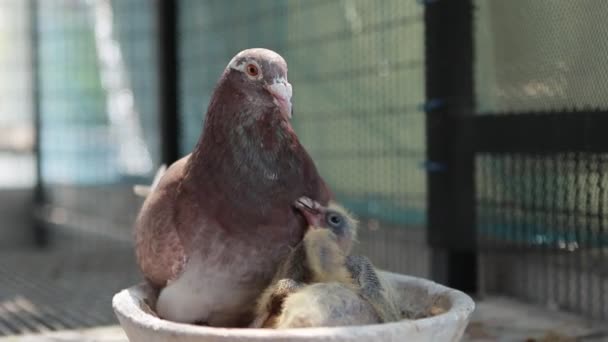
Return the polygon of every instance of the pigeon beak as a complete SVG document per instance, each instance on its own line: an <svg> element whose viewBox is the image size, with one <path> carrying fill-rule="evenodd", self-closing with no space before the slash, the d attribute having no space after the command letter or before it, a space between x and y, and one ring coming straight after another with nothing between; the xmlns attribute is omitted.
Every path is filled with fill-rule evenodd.
<svg viewBox="0 0 608 342"><path fill-rule="evenodd" d="M321 222L323 215L321 208L317 203L306 197L302 197L296 201L294 205L302 214L305 218L307 222L309 227L313 229L318 229L322 227Z"/></svg>
<svg viewBox="0 0 608 342"><path fill-rule="evenodd" d="M283 117L287 120L291 119L293 111L291 99L292 95L292 86L286 79L281 77L274 80L272 84L266 86L266 88L273 97L274 99L274 103L278 106Z"/></svg>

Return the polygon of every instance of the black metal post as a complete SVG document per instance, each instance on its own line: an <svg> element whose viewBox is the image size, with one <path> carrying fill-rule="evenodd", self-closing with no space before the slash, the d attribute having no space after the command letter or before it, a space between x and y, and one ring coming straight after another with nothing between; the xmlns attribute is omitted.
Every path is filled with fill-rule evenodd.
<svg viewBox="0 0 608 342"><path fill-rule="evenodd" d="M474 114L473 71L473 9L472 0L437 0L426 2L425 19L425 34L427 115L426 124L428 165L434 166L428 168L428 225L427 238L432 251L432 277L436 280L458 289L469 292L476 292L477 276L477 256L476 247L473 131L463 118Z"/></svg>
<svg viewBox="0 0 608 342"><path fill-rule="evenodd" d="M158 44L159 66L159 108L161 128L161 158L163 163L169 165L180 158L179 145L179 109L178 88L179 84L178 49L178 0L157 0L157 10L159 37Z"/></svg>
<svg viewBox="0 0 608 342"><path fill-rule="evenodd" d="M40 247L48 246L48 229L41 215L42 210L45 203L45 195L42 174L42 163L41 140L42 121L40 103L41 96L40 85L39 60L39 43L38 0L29 0L30 30L30 44L31 66L31 82L32 110L34 130L34 140L33 151L35 159L35 182L33 198L32 223L33 236L35 244Z"/></svg>

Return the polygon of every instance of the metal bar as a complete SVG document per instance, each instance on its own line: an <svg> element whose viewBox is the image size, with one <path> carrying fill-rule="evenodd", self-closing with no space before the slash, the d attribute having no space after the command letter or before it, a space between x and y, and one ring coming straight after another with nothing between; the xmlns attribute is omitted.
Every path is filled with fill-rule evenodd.
<svg viewBox="0 0 608 342"><path fill-rule="evenodd" d="M472 114L474 106L473 81L473 5L471 0L462 1L438 1L426 2L425 15L426 95L428 104L441 104L427 107L426 124L426 136L427 156L429 163L444 166L436 170L429 169L427 181L427 215L428 219L427 238L432 250L432 277L436 280L465 291L475 292L477 283L477 255L476 248L474 160L471 125L454 125Z"/></svg>
<svg viewBox="0 0 608 342"><path fill-rule="evenodd" d="M565 271L565 293L564 300L565 306L569 309L573 309L571 298L571 294L574 288L572 285L571 279L573 276L573 254L569 253L564 258L567 264ZM574 183L574 179L576 170L570 165L573 158L573 153L569 153L566 158L567 172L567 176L568 178L565 184L567 186L565 191L563 191L563 198L562 198L564 205L570 206L569 199L569 191L572 191L572 188L579 188L575 186L571 188L570 184ZM576 227L575 215L568 216L567 222L565 225L565 233L569 235L572 233L572 227ZM567 239L566 245L570 243ZM574 207L575 211L578 208Z"/></svg>
<svg viewBox="0 0 608 342"><path fill-rule="evenodd" d="M582 243L581 222L577 216L573 216L573 223L571 228L575 237L576 243L576 253L572 256L575 258L574 263L574 273L576 278L574 306L573 306L576 311L580 312L584 309L582 301L582 293L583 289L582 278L583 273L582 268L583 261L580 249ZM575 170L574 177L575 198L574 205L575 210L580 210L585 201L583 197L584 194L580 180L583 175L581 175L583 170L581 166L583 163L581 153L575 153L574 158L574 166Z"/></svg>
<svg viewBox="0 0 608 342"><path fill-rule="evenodd" d="M585 163L585 201L584 203L586 211L591 211L594 203L593 197L596 190L593 181L594 165L596 162L596 156L592 155L585 155L586 162ZM592 236L595 237L593 233L593 222L592 218L587 216L588 217L581 217L582 224L580 229L584 232L580 247L582 261L580 262L584 265L589 265L591 261L590 254L592 248ZM593 272L591 271L584 272L581 270L582 273L580 277L585 276L584 285L585 283L584 289L580 288L582 292L581 305L584 308L582 312L586 314L590 317L593 317L594 313L594 303Z"/></svg>
<svg viewBox="0 0 608 342"><path fill-rule="evenodd" d="M529 249L530 245L528 241L524 240L522 237L528 234L525 220L529 211L527 211L525 206L524 197L528 190L524 181L525 177L530 177L526 173L526 160L522 155L516 154L510 154L511 166L510 164L511 172L510 178L504 179L509 182L509 179L518 180L513 182L514 184L512 196L510 199L515 205L513 209L504 213L509 216L512 221L513 233L517 242L515 250L516 254L516 272L518 276L516 279L517 288L516 295L522 298L527 299L528 288L529 284L529 257L530 253Z"/></svg>
<svg viewBox="0 0 608 342"><path fill-rule="evenodd" d="M599 231L597 236L599 236L600 240L599 256L598 257L600 265L605 264L608 260L605 254L606 252L606 247L604 246L606 237L605 232L605 222L604 217L606 213L605 210L605 197L604 176L605 178L604 170L607 165L605 156L600 155L599 158L597 184L596 184L598 191L598 204L597 202L598 210L597 217L599 224ZM598 287L599 297L598 299L599 303L599 319L603 321L606 317L606 304L605 292L603 287L606 280L606 273L600 271Z"/></svg>
<svg viewBox="0 0 608 342"><path fill-rule="evenodd" d="M543 176L545 179L545 196L549 196L550 200L551 214L544 214L543 217L545 217L544 224L553 227L550 233L556 233L559 226L558 216L559 200L559 178L557 172L559 163L558 161L559 155L553 155L549 160L549 164L545 166ZM554 252L559 243L553 240L549 245L545 245L543 249L547 262L547 289L548 295L544 304L552 304L559 303L559 280L557 276L558 272L556 253Z"/></svg>
<svg viewBox="0 0 608 342"><path fill-rule="evenodd" d="M179 159L180 155L179 146L179 100L178 96L179 76L178 51L178 0L157 0L158 37L159 79L159 107L161 126L161 156L162 162L168 165Z"/></svg>
<svg viewBox="0 0 608 342"><path fill-rule="evenodd" d="M561 153L569 151L586 152L608 152L608 137L605 132L608 125L608 111L591 111L589 112L553 112L544 114L536 113L522 113L511 115L481 115L466 118L459 126L474 125L475 152L501 153L536 153L540 154Z"/></svg>
<svg viewBox="0 0 608 342"><path fill-rule="evenodd" d="M42 218L39 214L45 202L45 195L43 183L42 168L41 133L43 124L42 122L40 102L41 98L39 62L39 46L40 44L38 14L38 0L29 0L30 28L31 83L32 99L32 106L34 130L34 146L33 146L35 158L35 183L33 197L33 212L32 229L34 241L37 246L42 247L47 246L49 241L48 229Z"/></svg>

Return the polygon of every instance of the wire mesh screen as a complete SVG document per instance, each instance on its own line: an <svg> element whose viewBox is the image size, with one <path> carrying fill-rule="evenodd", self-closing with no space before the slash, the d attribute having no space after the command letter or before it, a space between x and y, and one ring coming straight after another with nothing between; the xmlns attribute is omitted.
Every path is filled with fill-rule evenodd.
<svg viewBox="0 0 608 342"><path fill-rule="evenodd" d="M605 14L608 10L608 3L601 0L579 1L561 0L548 2L519 0L508 1L492 0L475 0L475 29L476 60L475 65L477 113L521 112L559 110L566 108L608 108L608 101L605 95L608 88L608 71L603 58L608 50L608 28L605 24Z"/></svg>
<svg viewBox="0 0 608 342"><path fill-rule="evenodd" d="M0 249L13 243L26 241L31 237L27 234L29 225L21 219L29 213L31 200L31 191L36 181L34 146L34 138L32 82L32 74L31 69L32 59L29 40L30 34L28 6L27 2L15 0L0 1L0 216L2 220L0 227Z"/></svg>
<svg viewBox="0 0 608 342"><path fill-rule="evenodd" d="M130 237L130 225L138 207L131 194L130 183L152 174L158 162L159 150L156 67L155 19L153 9L147 1L41 1L39 12L40 105L41 117L42 174L44 185L48 188L49 202L54 212L49 213L51 220L80 227L88 225L87 220L100 224L105 222L105 228L95 228L98 232Z"/></svg>
<svg viewBox="0 0 608 342"><path fill-rule="evenodd" d="M421 167L425 158L424 135L424 89L423 8L415 1L239 1L205 2L192 0L180 2L181 88L183 153L189 152L200 133L204 112L214 85L220 74L234 54L247 47L265 47L275 50L285 57L289 66L289 78L294 88L294 127L300 139L311 154L323 176L341 201L363 219L360 248L380 266L394 270L422 275L428 274L427 251L425 245L425 170Z"/></svg>
<svg viewBox="0 0 608 342"><path fill-rule="evenodd" d="M419 166L425 161L424 132L424 113L420 108L424 100L423 7L412 1L342 1L311 8L306 3L296 2L290 9L287 49L296 103L295 127L326 180L343 203L368 222L361 227L361 250L380 266L397 271L426 275L428 271L424 233L426 196L425 170Z"/></svg>
<svg viewBox="0 0 608 342"><path fill-rule="evenodd" d="M29 23L29 15L27 2L14 0L0 2L0 44L7 48L0 49L0 171L0 188L14 188L31 187L35 183L33 145L33 119L31 86L32 88L31 59L29 41L30 32Z"/></svg>
<svg viewBox="0 0 608 342"><path fill-rule="evenodd" d="M606 261L606 245L608 237L605 227L608 220L605 216L607 178L605 174L608 161L606 154L564 153L548 157L516 154L504 156L480 155L477 160L478 212L478 224L479 236L485 252L490 254L485 272L492 272L496 283L488 285L488 290L502 292L557 307L586 313L596 318L605 317L607 313L605 294L608 288Z"/></svg>
<svg viewBox="0 0 608 342"><path fill-rule="evenodd" d="M141 280L135 266L131 241L132 223L141 202L132 194L131 183L148 181L159 163L159 148L156 65L156 14L154 4L145 0L112 1L56 0L52 1L1 1L2 14L12 18L23 16L25 23L10 26L17 31L3 33L3 37L22 39L23 43L7 45L11 50L25 45L22 59L2 60L2 69L13 72L13 93L0 97L11 99L9 109L15 109L15 115L27 116L31 125L31 106L38 101L40 113L40 162L45 200L42 217L53 226L51 243L47 250L37 250L19 245L4 246L0 251L0 335L90 326L116 323L110 302L113 293ZM29 85L33 72L37 72L38 98ZM31 228L12 226L2 229L13 230ZM19 97L20 90L28 95ZM33 216L35 211L23 215ZM27 58L28 53L37 58Z"/></svg>
<svg viewBox="0 0 608 342"><path fill-rule="evenodd" d="M547 305L576 311L595 318L607 318L608 303L605 297L608 287L606 217L607 155L603 153L574 152L575 147L538 154L539 145L515 152L515 141L521 139L519 131L512 131L513 152L509 152L507 142L501 154L480 153L476 159L477 222L482 256L481 265L482 281L488 291L508 294ZM508 1L476 1L475 32L476 57L475 70L476 113L493 117L546 115L557 123L565 115L589 114L590 110L606 109L607 68L601 57L608 46L603 38L607 34L602 16L608 4L601 1L558 1L550 2ZM543 138L578 135L585 138L593 124L590 120L581 131L574 132L566 125L557 125L535 132L541 145Z"/></svg>

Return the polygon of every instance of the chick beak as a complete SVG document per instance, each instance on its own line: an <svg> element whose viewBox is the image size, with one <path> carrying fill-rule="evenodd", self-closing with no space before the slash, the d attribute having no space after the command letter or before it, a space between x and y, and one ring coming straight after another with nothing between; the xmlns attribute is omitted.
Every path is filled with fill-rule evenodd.
<svg viewBox="0 0 608 342"><path fill-rule="evenodd" d="M274 102L279 108L281 115L287 120L291 119L293 111L291 99L292 95L292 86L285 78L279 78L274 80L272 84L266 86L266 88L273 97Z"/></svg>
<svg viewBox="0 0 608 342"><path fill-rule="evenodd" d="M305 218L308 224L308 228L315 229L321 228L321 225L323 214L319 207L316 203L311 200L307 198L301 198L296 201L294 205L302 214Z"/></svg>

